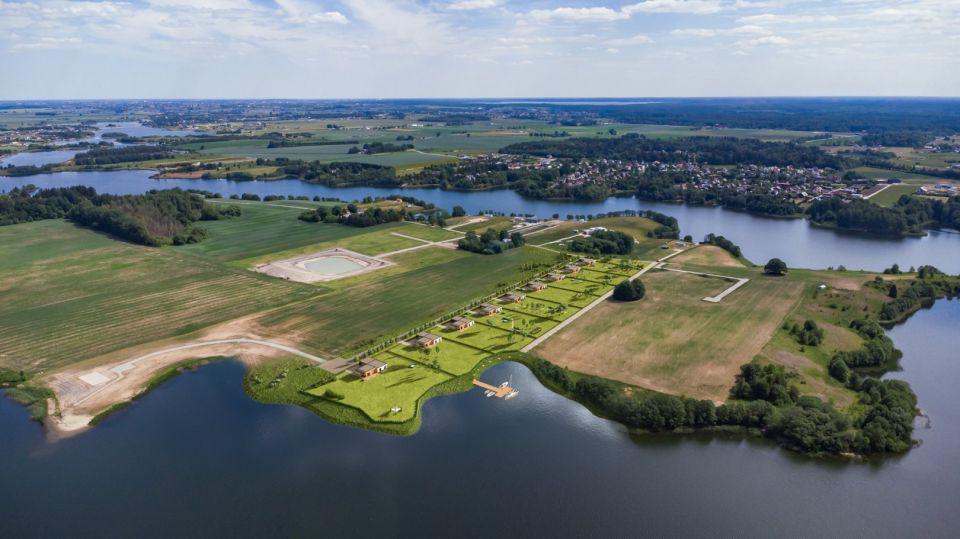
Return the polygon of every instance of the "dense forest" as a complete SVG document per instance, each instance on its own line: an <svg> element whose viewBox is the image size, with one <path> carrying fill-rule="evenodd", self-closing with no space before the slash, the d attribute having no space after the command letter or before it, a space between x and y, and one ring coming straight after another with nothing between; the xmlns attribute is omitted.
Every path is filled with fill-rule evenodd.
<svg viewBox="0 0 960 539"><path fill-rule="evenodd" d="M240 215L240 206L218 206L207 204L202 196L178 189L151 191L142 195L98 195L94 188L81 186L65 188L37 189L32 186L12 189L10 193L0 195L0 226L39 220L66 218L78 224L101 231L132 242L150 246L200 242L206 235L205 229L194 224L198 221L229 218Z"/></svg>
<svg viewBox="0 0 960 539"><path fill-rule="evenodd" d="M620 103L579 105L552 105L554 110L570 113L575 111L592 114L625 123L677 125L704 127L719 126L741 128L784 129L808 131L861 132L875 133L912 131L942 135L960 132L960 111L956 100L931 98L902 99L882 98L690 98L686 99L668 99L637 105Z"/></svg>
<svg viewBox="0 0 960 539"><path fill-rule="evenodd" d="M120 163L165 159L175 156L175 152L165 147L153 145L137 145L133 146L106 148L100 148L92 149L84 153L78 153L74 158L74 163L80 166L105 165Z"/></svg>
<svg viewBox="0 0 960 539"><path fill-rule="evenodd" d="M303 179L308 182L334 186L362 185L381 186L399 186L405 182L397 177L395 168L371 164L340 162L328 163L297 161L289 161L282 158L274 161L258 160L258 164L279 166L286 177Z"/></svg>
<svg viewBox="0 0 960 539"><path fill-rule="evenodd" d="M951 198L944 201L919 198L903 195L893 207L886 208L871 203L865 200L855 200L848 202L835 198L828 198L816 201L806 210L814 223L878 235L898 236L914 234L922 234L924 228L939 228L960 229L960 197Z"/></svg>
<svg viewBox="0 0 960 539"><path fill-rule="evenodd" d="M732 164L753 164L775 166L821 167L838 169L844 166L840 158L826 153L815 147L786 143L765 142L757 140L727 137L692 137L669 139L653 139L630 133L618 138L575 138L560 140L545 140L517 143L502 148L500 153L576 159L587 158L596 159L603 158L608 159L673 163L693 159L703 164L727 165Z"/></svg>

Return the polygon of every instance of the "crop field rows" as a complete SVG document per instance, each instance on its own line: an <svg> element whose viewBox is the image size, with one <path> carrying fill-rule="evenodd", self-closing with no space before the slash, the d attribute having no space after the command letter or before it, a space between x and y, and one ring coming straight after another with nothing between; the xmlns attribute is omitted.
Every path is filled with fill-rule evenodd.
<svg viewBox="0 0 960 539"><path fill-rule="evenodd" d="M12 256L5 260L0 286L5 301L0 304L0 348L4 365L38 370L46 369L97 356L134 345L190 333L207 326L315 295L316 289L234 270L192 257L179 256L174 250L147 248L121 243L62 221L48 221L5 227L0 238L0 252L5 252L12 242L29 244L31 248L23 257Z"/></svg>

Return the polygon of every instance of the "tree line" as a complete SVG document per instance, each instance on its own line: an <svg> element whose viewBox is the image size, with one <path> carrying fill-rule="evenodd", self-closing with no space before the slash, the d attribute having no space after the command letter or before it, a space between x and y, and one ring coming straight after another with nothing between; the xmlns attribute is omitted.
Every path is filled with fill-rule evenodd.
<svg viewBox="0 0 960 539"><path fill-rule="evenodd" d="M206 238L206 230L194 224L198 221L224 219L239 216L241 212L240 206L219 206L206 203L201 195L178 189L150 191L142 195L119 195L97 194L95 188L82 186L63 188L38 189L34 186L25 186L0 196L0 226L39 220L65 218L77 223L135 243L149 246L194 243Z"/></svg>
<svg viewBox="0 0 960 539"><path fill-rule="evenodd" d="M704 164L756 164L770 166L783 166L818 167L839 169L843 167L842 160L815 147L788 143L766 142L755 139L699 136L663 139L653 139L632 133L615 138L574 138L559 140L543 140L517 143L501 148L500 153L574 159L607 159L671 163L686 161L693 159Z"/></svg>

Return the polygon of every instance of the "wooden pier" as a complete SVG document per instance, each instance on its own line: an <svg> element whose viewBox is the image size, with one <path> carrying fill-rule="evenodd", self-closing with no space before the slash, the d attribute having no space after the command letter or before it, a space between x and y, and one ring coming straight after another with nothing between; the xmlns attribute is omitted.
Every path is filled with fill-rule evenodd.
<svg viewBox="0 0 960 539"><path fill-rule="evenodd" d="M499 398L507 398L509 395L518 393L518 391L507 384L500 387L494 386L475 379L473 380L473 384L483 389L494 392L495 396Z"/></svg>

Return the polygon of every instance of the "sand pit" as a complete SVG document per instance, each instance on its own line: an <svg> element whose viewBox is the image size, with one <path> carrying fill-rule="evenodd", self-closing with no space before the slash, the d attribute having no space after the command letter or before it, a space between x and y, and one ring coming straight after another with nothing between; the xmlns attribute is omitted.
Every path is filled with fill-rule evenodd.
<svg viewBox="0 0 960 539"><path fill-rule="evenodd" d="M308 283L329 281L365 273L393 265L392 262L364 255L341 248L308 254L256 266L253 270L268 275L298 282Z"/></svg>

